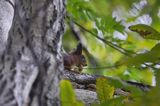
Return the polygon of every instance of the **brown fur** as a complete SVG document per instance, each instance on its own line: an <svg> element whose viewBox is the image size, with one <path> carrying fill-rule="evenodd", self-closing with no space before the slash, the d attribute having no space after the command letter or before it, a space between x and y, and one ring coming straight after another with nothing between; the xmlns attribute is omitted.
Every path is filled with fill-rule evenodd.
<svg viewBox="0 0 160 106"><path fill-rule="evenodd" d="M82 56L82 47L80 43L79 45L78 45L76 50L68 54L65 54L63 55L64 67L66 69L75 71L80 72L82 71L83 67L87 65L86 59L85 58L83 54Z"/></svg>

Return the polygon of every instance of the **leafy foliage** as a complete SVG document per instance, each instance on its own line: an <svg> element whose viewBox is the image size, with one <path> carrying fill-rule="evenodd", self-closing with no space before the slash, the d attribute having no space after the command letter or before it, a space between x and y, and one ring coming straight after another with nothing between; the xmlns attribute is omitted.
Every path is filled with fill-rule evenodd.
<svg viewBox="0 0 160 106"><path fill-rule="evenodd" d="M103 103L110 99L112 99L114 94L114 87L109 85L109 83L107 83L107 79L103 78L99 78L99 80L98 78L96 84L97 94L99 99L101 103Z"/></svg>
<svg viewBox="0 0 160 106"><path fill-rule="evenodd" d="M158 45L154 45L156 46L154 47L149 51L145 53L138 54L130 58L129 57L125 59L122 60L119 64L131 65L135 65L135 66L143 64L147 62L155 62L155 63L159 61L160 55L160 50L159 52L160 48L160 43L156 44Z"/></svg>
<svg viewBox="0 0 160 106"><path fill-rule="evenodd" d="M84 106L83 103L77 100L75 95L74 91L70 82L66 80L62 80L60 83L60 89L61 93L60 91L60 97L62 106L74 106L72 105L77 106Z"/></svg>
<svg viewBox="0 0 160 106"><path fill-rule="evenodd" d="M117 97L119 98L115 98L108 100L107 101L100 104L95 104L92 106L107 106L105 105L110 106L123 106L125 105L121 102L125 99L122 97Z"/></svg>
<svg viewBox="0 0 160 106"><path fill-rule="evenodd" d="M157 75L157 71L159 71L160 55L160 43L156 43L160 38L160 34L158 30L160 29L160 22L159 18L160 16L159 7L160 3L159 0L95 0L68 0L67 5L67 19L66 17L67 27L66 32L63 38L63 46L65 50L72 49L77 44L77 40L76 35L73 30L68 23L72 22L75 26L75 29L78 29L79 40L83 45L85 49L84 53L88 59L88 66L83 71L83 72L95 74L105 75L119 78L123 80L127 80L144 83L149 85L153 85L155 75ZM117 98L111 96L113 92L112 86L114 89L119 88L124 88L131 92L133 101L127 105L138 105L138 106L143 104L157 106L156 101L159 102L158 100L160 91L158 90L157 86L147 93L145 93L135 87L126 85L117 80L109 80L99 79L97 82L97 92L102 105L114 105L118 104L118 106L123 105L122 101L125 101L126 98L121 97ZM140 36L136 36L138 32ZM158 78L156 82L160 81Z"/></svg>
<svg viewBox="0 0 160 106"><path fill-rule="evenodd" d="M143 24L136 24L138 25L133 25L128 28L132 31L134 31L138 33L143 37L146 39L151 39L160 40L160 33L151 27L147 25Z"/></svg>
<svg viewBox="0 0 160 106"><path fill-rule="evenodd" d="M160 102L159 100L160 96L160 90L159 92L160 87L159 83L160 85L160 77L159 79L160 74L160 70L158 70L156 74L157 78L156 76L157 80L156 79L157 83L157 86L155 88L151 89L151 91L146 94L146 95L141 98L138 98L136 102L128 104L125 105L129 106L127 105L132 106L136 106L134 105L140 106L144 105L145 106L159 106Z"/></svg>

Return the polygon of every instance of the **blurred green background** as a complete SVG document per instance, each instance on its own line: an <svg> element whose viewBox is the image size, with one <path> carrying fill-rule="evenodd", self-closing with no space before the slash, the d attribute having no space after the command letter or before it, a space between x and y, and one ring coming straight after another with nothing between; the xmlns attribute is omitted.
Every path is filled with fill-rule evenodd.
<svg viewBox="0 0 160 106"><path fill-rule="evenodd" d="M65 34L63 37L63 47L66 52L74 49L79 41L83 44L84 48L83 54L85 55L87 60L88 66L83 69L83 72L86 73L118 77L124 80L139 82L151 85L153 85L154 81L154 73L155 69L151 67L148 67L143 64L137 66L133 64L129 66L126 64L121 65L117 67L117 62L121 61L131 53L144 53L152 48L156 45L158 41L145 39L140 36L136 33L129 30L128 28L130 25L139 24L139 23L148 25L152 27L158 31L160 31L160 1L156 0L68 0L66 7L67 7L66 26ZM102 40L101 40L96 37L103 39L108 42L106 43ZM122 49L120 48L124 48L123 52L118 52ZM73 30L75 30L78 34L76 35Z"/></svg>

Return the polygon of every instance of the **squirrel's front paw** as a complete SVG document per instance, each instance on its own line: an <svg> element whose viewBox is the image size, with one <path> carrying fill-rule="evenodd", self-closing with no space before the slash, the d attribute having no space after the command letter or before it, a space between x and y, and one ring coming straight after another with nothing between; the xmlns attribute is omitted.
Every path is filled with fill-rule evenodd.
<svg viewBox="0 0 160 106"><path fill-rule="evenodd" d="M71 70L75 72L80 73L81 71L80 72L79 67L75 66L73 66Z"/></svg>

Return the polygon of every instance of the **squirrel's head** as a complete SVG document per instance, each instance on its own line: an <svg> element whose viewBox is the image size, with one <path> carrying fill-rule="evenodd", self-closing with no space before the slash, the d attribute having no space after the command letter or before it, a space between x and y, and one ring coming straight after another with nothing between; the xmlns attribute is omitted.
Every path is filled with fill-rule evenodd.
<svg viewBox="0 0 160 106"><path fill-rule="evenodd" d="M78 61L79 59L80 64L84 66L87 66L87 62L85 57L82 53L82 49L83 49L81 42L80 44L79 42L75 50L76 51L74 51L70 54L76 55L77 59Z"/></svg>
<svg viewBox="0 0 160 106"><path fill-rule="evenodd" d="M79 72L81 72L83 68L83 66L87 66L87 62L85 57L82 53L82 44L79 43L77 46L77 48L73 51L67 54L65 54L63 55L64 67L67 69L71 70L75 68L76 67L77 67Z"/></svg>
<svg viewBox="0 0 160 106"><path fill-rule="evenodd" d="M81 55L80 57L80 61L83 66L87 66L87 62L84 56L85 55Z"/></svg>

